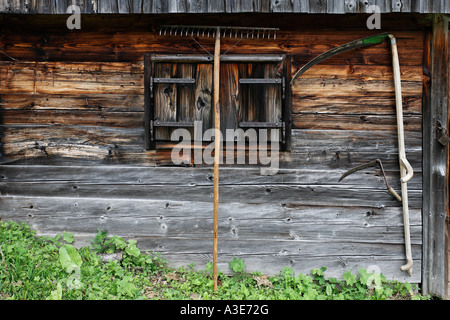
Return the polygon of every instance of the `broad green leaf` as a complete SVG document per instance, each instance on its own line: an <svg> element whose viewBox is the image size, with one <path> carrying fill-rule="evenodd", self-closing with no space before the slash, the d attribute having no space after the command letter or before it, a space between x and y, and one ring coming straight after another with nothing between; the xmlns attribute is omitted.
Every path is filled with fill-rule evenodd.
<svg viewBox="0 0 450 320"><path fill-rule="evenodd" d="M71 245L67 244L60 247L59 252L59 259L62 266L65 270L73 270L75 266L76 267L81 267L82 261L81 257L78 252L76 248Z"/></svg>
<svg viewBox="0 0 450 320"><path fill-rule="evenodd" d="M238 273L239 272L243 272L243 271L245 268L245 264L243 259L240 259L236 257L234 257L234 259L229 262L229 266L231 270Z"/></svg>
<svg viewBox="0 0 450 320"><path fill-rule="evenodd" d="M356 275L352 274L350 270L343 274L343 279L346 283L349 286L353 286L356 282Z"/></svg>
<svg viewBox="0 0 450 320"><path fill-rule="evenodd" d="M60 281L59 283L58 281L56 290L51 291L49 297L47 297L47 300L62 300L62 289Z"/></svg>
<svg viewBox="0 0 450 320"><path fill-rule="evenodd" d="M136 247L136 241L134 241L130 240L128 245L126 249L125 250L127 254L137 257L140 255L140 251L139 248Z"/></svg>
<svg viewBox="0 0 450 320"><path fill-rule="evenodd" d="M111 243L118 249L124 249L126 247L126 243L125 240L117 236L113 236L110 240Z"/></svg>
<svg viewBox="0 0 450 320"><path fill-rule="evenodd" d="M136 286L132 283L129 281L131 281L131 277L124 277L124 279L120 280L117 285L118 285L118 291L124 294L133 295L137 290Z"/></svg>
<svg viewBox="0 0 450 320"><path fill-rule="evenodd" d="M72 233L68 233L65 231L63 231L63 237L64 241L70 244L74 242L74 234Z"/></svg>
<svg viewBox="0 0 450 320"><path fill-rule="evenodd" d="M327 284L326 287L326 294L329 296L333 295L332 294L332 289L331 285Z"/></svg>

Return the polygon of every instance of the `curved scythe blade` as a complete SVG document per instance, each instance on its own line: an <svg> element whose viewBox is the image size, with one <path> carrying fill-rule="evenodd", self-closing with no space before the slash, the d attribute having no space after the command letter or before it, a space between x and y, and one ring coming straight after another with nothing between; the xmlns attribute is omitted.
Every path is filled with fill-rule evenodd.
<svg viewBox="0 0 450 320"><path fill-rule="evenodd" d="M390 33L381 33L364 38L352 41L340 46L334 48L316 57L299 69L293 77L290 83L292 84L297 78L309 69L315 65L331 57L344 52L354 49L379 44L388 39Z"/></svg>

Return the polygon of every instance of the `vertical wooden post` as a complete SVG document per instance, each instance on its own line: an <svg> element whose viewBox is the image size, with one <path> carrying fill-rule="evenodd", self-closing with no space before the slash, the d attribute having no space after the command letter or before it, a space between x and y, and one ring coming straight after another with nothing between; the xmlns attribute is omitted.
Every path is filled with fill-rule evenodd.
<svg viewBox="0 0 450 320"><path fill-rule="evenodd" d="M219 102L220 92L220 28L217 28L215 38L214 65L214 75L213 79L214 91L214 110L215 132L214 138L215 143L214 160L214 208L213 231L213 268L214 290L215 292L217 289L217 256L218 234L218 220L219 198L219 174L220 148L221 143L220 134L220 106Z"/></svg>
<svg viewBox="0 0 450 320"><path fill-rule="evenodd" d="M448 19L443 15L436 13L433 17L433 28L431 36L430 67L431 85L429 89L425 91L423 117L423 137L424 141L423 152L423 260L422 289L425 294L433 294L443 297L447 295L448 276L447 269L447 236L448 192L447 180L448 172L448 144L444 145L437 140L438 128L442 127L448 130L448 87L449 83L448 68L449 64L448 39Z"/></svg>

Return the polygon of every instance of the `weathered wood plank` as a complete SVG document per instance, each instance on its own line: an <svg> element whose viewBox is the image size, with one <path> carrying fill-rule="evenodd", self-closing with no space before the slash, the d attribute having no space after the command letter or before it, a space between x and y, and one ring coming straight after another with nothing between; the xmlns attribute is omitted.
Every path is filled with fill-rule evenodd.
<svg viewBox="0 0 450 320"><path fill-rule="evenodd" d="M4 128L2 141L3 145L3 157L12 160L40 158L51 163L52 158L64 160L60 158L99 161L104 162L141 163L146 166L164 165L173 165L170 150L144 151L144 133L142 128L114 128L91 126L36 126L32 127L20 127Z"/></svg>
<svg viewBox="0 0 450 320"><path fill-rule="evenodd" d="M293 8L293 1L285 0L271 0L270 3L270 11L273 12L292 12Z"/></svg>
<svg viewBox="0 0 450 320"><path fill-rule="evenodd" d="M169 0L152 0L146 7L145 13L159 14L176 13L213 13L218 12L222 13L229 12L237 13L256 12L280 12L285 13L298 12L297 6L305 5L301 12L312 13L343 13L345 7L348 7L345 12L367 12L362 9L370 4L374 4L379 6L382 13L387 13L391 12L395 3L401 0L371 0L373 1L353 0L342 1L334 0L323 0L269 1L258 0L259 5L252 5L252 1L236 0L223 2L215 0L214 1L208 0L196 1L190 0L176 1L183 3L181 5ZM43 14L48 13L61 14L65 14L69 4L64 1L56 1L50 5L47 1L33 1L30 3L8 0L0 8L0 12L22 14L29 14L34 13ZM87 1L77 1L76 4L82 7L82 14L93 14L97 13L112 14L121 14L137 12L136 9L139 8L140 0L131 1L132 6L128 6L126 1L97 0L93 2ZM435 4L430 0L415 0L416 5L405 8L403 12L438 13L447 13L443 4L439 3ZM360 10L351 10L354 8L348 3L360 3ZM270 2L270 10L267 9L268 4L265 2ZM327 3L330 8L327 10Z"/></svg>
<svg viewBox="0 0 450 320"><path fill-rule="evenodd" d="M346 13L345 12L345 0L327 0L327 13L340 14Z"/></svg>
<svg viewBox="0 0 450 320"><path fill-rule="evenodd" d="M309 0L309 13L314 13L318 14L321 13L326 13L327 11L327 0Z"/></svg>
<svg viewBox="0 0 450 320"><path fill-rule="evenodd" d="M312 114L347 115L360 115L383 116L387 115L391 116L395 116L395 99L394 95L382 96L368 92L365 96L333 97L334 98L323 97L320 95L301 95L297 94L294 98L293 105L293 114ZM422 115L422 95L418 96L412 96L404 97L403 111L405 116L409 115L416 116Z"/></svg>
<svg viewBox="0 0 450 320"><path fill-rule="evenodd" d="M14 30L2 33L3 52L16 59L27 61L130 61L136 62L141 61L144 54L151 52L180 53L196 53L205 54L204 49L193 41L190 37L174 37L160 36L155 32L148 31L148 26L136 26L132 33L128 32L119 32L106 25L102 32L98 31L98 25L94 25L88 29L83 28L83 35L73 33L49 32L47 36L43 37L42 33L37 33L33 30L21 30L19 34ZM232 49L233 53L283 53L295 55L294 60L294 65L299 67L318 55L332 48L353 40L364 37L370 34L366 31L348 31L336 33L314 29L304 29L297 31L278 31L277 39L263 43L259 40L247 39ZM337 64L344 65L350 62L354 65L379 65L390 66L390 52L387 43L379 45L347 52L327 60L327 65ZM421 31L396 31L395 35L398 40L398 45L400 60L403 66L413 65L420 66L421 62L423 42L423 35ZM235 44L234 39L223 38L221 50L225 51ZM202 39L201 43L209 52L213 52L213 41L206 39ZM0 59L8 61L7 56L2 55ZM161 20L160 25L168 22ZM7 23L4 28L9 28Z"/></svg>
<svg viewBox="0 0 450 320"><path fill-rule="evenodd" d="M413 283L421 283L420 273L414 271L412 278L400 270L400 266L405 262L403 257L365 255L355 256L338 255L317 257L288 254L284 252L282 247L274 254L241 254L239 250L231 251L226 250L228 241L221 243L224 249L219 252L218 261L219 270L232 274L228 264L236 256L244 260L249 272L258 271L270 275L279 274L284 267L291 267L296 274L303 273L308 274L312 269L322 266L327 266L326 277L342 278L342 274L350 270L357 275L359 268L369 269L375 266L379 268L382 273L390 279ZM160 253L174 268L195 264L195 269L204 270L207 263L212 261L212 248L211 241L198 242L194 239L190 239L190 243L197 244L197 252L177 252L175 248L184 248L176 243L186 243L186 239L173 239L169 242L164 239L141 237L131 237L138 242L138 246L141 250ZM75 236L75 246L88 246L95 235L83 233ZM420 247L413 246L412 250L416 268L420 270L421 266L420 253ZM54 237L58 232L46 232L37 234L40 235ZM251 246L252 242L245 242L244 245ZM130 237L123 237L129 240Z"/></svg>
<svg viewBox="0 0 450 320"><path fill-rule="evenodd" d="M178 89L176 84L161 84L155 85L154 92L155 99L154 103L155 113L154 118L163 122L173 122L177 120ZM156 64L154 76L160 78L172 78L176 77L177 71L177 65L173 64ZM156 139L165 140L170 140L170 130L167 128L156 128Z"/></svg>
<svg viewBox="0 0 450 320"><path fill-rule="evenodd" d="M402 226L401 208L337 207L333 211L323 207L311 207L271 204L255 204L231 203L222 205L219 226L221 242L219 256L231 260L234 255L244 258L248 267L265 272L269 270L278 272L286 265L292 266L299 272L308 272L319 265L329 267L329 271L334 270L336 262L330 263L333 259L340 263L340 276L350 268L357 268L362 261L379 266L385 275L391 277L405 276L398 272L403 261ZM27 222L41 234L55 234L63 231L76 232L74 244L78 245L87 237L93 238L98 227L112 234L137 239L141 249L161 252L172 263L199 263L210 255L211 247L210 238L212 221L211 214L211 203L199 202L133 200L72 198L3 197L0 218ZM411 211L413 250L416 266L420 267L421 221L421 209ZM360 232L365 234L362 242ZM420 278L420 272L413 275ZM259 260L259 266L253 265Z"/></svg>
<svg viewBox="0 0 450 320"><path fill-rule="evenodd" d="M391 96L394 90L392 81L368 81L370 82L355 80L329 79L300 79L293 84L292 91L295 96L300 93L307 96L318 95L331 99L334 97L341 97L354 95L363 96L368 93L378 94L382 96ZM421 82L416 82L402 81L402 91L406 97L410 95L417 96L417 93L421 92L422 84Z"/></svg>
<svg viewBox="0 0 450 320"><path fill-rule="evenodd" d="M34 95L18 94L5 94L1 96L0 107L4 110L77 110L92 111L115 112L135 112L144 110L144 94L88 94L72 95L32 94Z"/></svg>
<svg viewBox="0 0 450 320"><path fill-rule="evenodd" d="M206 64L198 64L196 72L196 84L194 96L193 112L193 116L195 121L202 121L202 135L208 128L212 128L212 94L213 90L212 83L212 65Z"/></svg>
<svg viewBox="0 0 450 320"><path fill-rule="evenodd" d="M395 102L394 91L392 87L392 67L370 67L366 66L361 69L352 65L342 66L335 66L323 65L310 69L298 81L298 86L293 87L294 112L307 113L349 113L353 115L360 114L363 121L369 116L373 115L377 117L381 114L390 114L395 115ZM421 113L421 99L422 73L421 68L407 67L403 69L402 79L409 83L404 82L405 91L403 95L405 113ZM378 80L383 82L390 92L380 92ZM309 85L309 77L314 80L314 93L308 89ZM350 94L349 90L355 92L359 90L365 91L364 98L360 95ZM371 124L366 123L369 129ZM342 120L342 124L347 122ZM414 89L408 87L417 87Z"/></svg>
<svg viewBox="0 0 450 320"><path fill-rule="evenodd" d="M377 208L385 206L399 206L398 201L391 196L385 188L375 188L371 187L361 188L352 186L336 184L316 185L297 185L250 184L246 185L221 185L221 202L265 203L270 202L309 205L338 206L359 206L363 205ZM101 185L86 183L67 183L57 182L43 186L41 184L25 182L15 183L0 182L0 188L3 195L16 195L23 196L31 194L39 196L80 197L115 197L119 199L166 199L168 194L176 194L179 200L188 201L212 201L213 193L212 186L197 185L186 187L167 185L156 185L134 184L130 185L116 184ZM420 208L422 204L422 194L420 190L411 190L409 194L410 208Z"/></svg>
<svg viewBox="0 0 450 320"><path fill-rule="evenodd" d="M293 0L293 12L297 13L298 12L309 12L309 1L297 0Z"/></svg>
<svg viewBox="0 0 450 320"><path fill-rule="evenodd" d="M366 256L350 257L346 256L328 257L308 257L278 254L274 255L241 255L233 252L229 252L219 254L218 261L218 269L229 274L234 274L229 268L229 262L236 256L244 260L249 272L258 271L271 275L278 275L284 267L291 267L297 275L301 273L309 274L312 269L317 268L318 265L327 267L325 274L326 277L333 277L342 279L342 275L347 271L351 270L353 274L358 274L358 270L361 268L367 269L376 266L380 268L381 273L391 279L417 284L421 282L421 278L419 272L413 272L413 276L409 277L407 273L400 271L400 266L404 263L404 259L394 259L383 257ZM195 269L204 270L207 263L213 259L209 253L199 254L188 254L167 252L160 249L160 251L170 264L176 267L185 266L190 262L195 263ZM421 266L420 256L415 262L415 269L420 270ZM413 253L421 249L413 248Z"/></svg>
<svg viewBox="0 0 450 320"><path fill-rule="evenodd" d="M112 165L90 166L20 165L1 165L0 170L0 182L38 182L44 184L50 184L56 182L73 183L110 184L134 184L157 185L161 184L186 186L201 185L212 185L212 175L211 168L179 168L169 167L153 168L134 166L118 166ZM240 175L235 174L236 169L232 167L223 167L221 185L230 185L255 183L262 184L284 184L309 185L336 184L346 169L326 170L312 167L311 169L281 169L273 176L261 175L259 168L240 166ZM339 183L343 185L368 187L367 186L383 189L384 181L379 168L375 168L356 172ZM386 176L392 187L399 189L399 176L397 168L385 166ZM422 179L419 171L409 185L411 189L421 190Z"/></svg>
<svg viewBox="0 0 450 320"><path fill-rule="evenodd" d="M178 98L177 99L178 102L176 114L177 114L177 121L194 121L194 112L195 100L194 91L192 90L192 86L188 85L187 86L179 85L177 89ZM191 64L180 64L177 66L178 72L178 77L183 78L195 79L194 72L194 68L197 69L195 65Z"/></svg>
<svg viewBox="0 0 450 320"><path fill-rule="evenodd" d="M237 64L225 63L220 64L220 105L221 103L220 115L221 131L224 139L226 139L226 129L231 129L236 130L239 126L239 120L242 119L243 106L241 106L240 101L239 78L239 69Z"/></svg>
<svg viewBox="0 0 450 320"><path fill-rule="evenodd" d="M302 113L302 114L293 114L293 127L297 129L318 129L331 130L366 130L373 131L377 130L384 131L391 131L395 132L397 129L397 125L395 116L384 116L359 114L349 115L327 114L310 114ZM422 116L404 116L404 127L405 131L420 131L422 128Z"/></svg>
<svg viewBox="0 0 450 320"><path fill-rule="evenodd" d="M62 156L75 159L82 159L86 157L93 160L117 161L123 164L140 163L147 166L147 160L152 166L155 162L151 158L158 159L162 157L170 162L170 150L174 144L165 147L168 155L161 155L161 150L150 151L144 152L144 134L143 129L135 128L114 128L91 126L36 126L12 127L4 126L3 131L3 156L10 159L32 159L39 156L46 157L49 162L51 157ZM316 164L324 165L328 168L350 168L355 165L370 161L374 158L382 158L385 163L395 164L398 154L396 133L391 131L325 130L301 130L293 129L292 134L292 152L280 152L280 167L307 167ZM406 152L415 170L421 170L422 140L421 133L406 131Z"/></svg>
<svg viewBox="0 0 450 320"><path fill-rule="evenodd" d="M226 12L226 5L225 7L226 1L218 0L208 0L208 12L214 13L221 12Z"/></svg>
<svg viewBox="0 0 450 320"><path fill-rule="evenodd" d="M78 94L142 94L143 90L143 69L141 64L117 63L110 64L100 63L75 63L69 64L44 62L46 63L38 63L0 62L0 77L4 80L4 84L0 89L0 94L22 93L29 94L67 94L71 95Z"/></svg>
<svg viewBox="0 0 450 320"><path fill-rule="evenodd" d="M427 252L423 273L425 292L443 296L447 295L448 283L447 257L448 239L448 222L447 224L449 206L448 179L449 173L448 144L442 145L437 140L437 129L441 126L448 129L448 113L449 59L448 18L441 15L433 15L433 30L431 36L430 49L426 65L431 72L431 86L425 88L424 107L424 147L424 162L427 166L424 170L424 252Z"/></svg>
<svg viewBox="0 0 450 320"><path fill-rule="evenodd" d="M71 125L94 126L116 127L133 128L142 128L143 118L143 112L113 112L77 110L3 110L2 113L3 123L9 125Z"/></svg>
<svg viewBox="0 0 450 320"><path fill-rule="evenodd" d="M309 78L316 79L321 78L338 79L356 79L369 82L375 80L382 81L393 81L393 72L391 66L383 65L353 65L349 63L342 65L325 64L323 63L315 66L301 75L301 78ZM401 77L403 81L410 81L421 82L423 81L422 72L422 66L403 66L401 69ZM293 75L297 70L292 70Z"/></svg>
<svg viewBox="0 0 450 320"><path fill-rule="evenodd" d="M293 130L293 151L312 151L325 150L365 152L381 153L388 154L397 152L396 134L391 132L375 131L367 131L363 130L359 131L331 130ZM405 138L406 152L409 153L421 152L421 145L422 141L420 132L405 132Z"/></svg>
<svg viewBox="0 0 450 320"><path fill-rule="evenodd" d="M21 219L34 226L37 230L66 231L70 230L77 233L95 233L97 228L106 229L111 233L129 236L149 236L158 237L208 239L211 235L212 215L210 203L204 202L199 203L168 200L155 201L143 200L138 201L110 199L16 197L2 197L2 219ZM378 209L359 207L336 207L332 211L328 208L295 206L272 204L255 204L232 203L221 206L221 217L219 223L219 230L223 239L262 239L283 241L294 240L305 241L319 239L324 240L357 241L363 237L365 243L381 247L385 244L402 244L403 240L401 208L382 208ZM421 245L421 209L412 209L411 214L412 240L415 245Z"/></svg>
<svg viewBox="0 0 450 320"><path fill-rule="evenodd" d="M282 85L267 85L263 88L264 90L264 121L273 122L278 122L282 117ZM278 73L280 66L274 65L266 65L264 69L264 78L278 78L279 74Z"/></svg>

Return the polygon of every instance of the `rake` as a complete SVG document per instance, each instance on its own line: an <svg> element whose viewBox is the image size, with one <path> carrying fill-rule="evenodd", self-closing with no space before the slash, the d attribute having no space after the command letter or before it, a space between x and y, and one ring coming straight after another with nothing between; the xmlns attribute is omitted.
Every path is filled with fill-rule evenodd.
<svg viewBox="0 0 450 320"><path fill-rule="evenodd" d="M263 39L267 40L276 39L276 32L280 29L276 28L250 27L220 26L176 25L164 25L160 27L159 34L162 36L189 36L201 46L201 44L193 37L211 37L215 38L213 74L214 110L215 136L214 140L215 144L214 151L214 176L213 180L214 188L214 208L213 231L213 268L214 290L217 291L217 256L218 234L218 220L219 198L219 171L220 149L221 142L220 139L220 104L219 100L220 86L220 60L221 38L230 38L239 39L229 50L242 40L247 39Z"/></svg>

